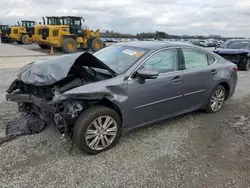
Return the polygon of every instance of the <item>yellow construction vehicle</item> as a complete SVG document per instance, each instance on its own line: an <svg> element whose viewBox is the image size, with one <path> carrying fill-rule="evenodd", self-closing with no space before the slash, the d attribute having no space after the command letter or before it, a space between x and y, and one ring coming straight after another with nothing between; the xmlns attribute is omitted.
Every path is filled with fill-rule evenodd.
<svg viewBox="0 0 250 188"><path fill-rule="evenodd" d="M34 21L23 20L20 25L19 21L18 24L19 25L10 27L7 31L7 36L9 41L12 42L17 42L19 44L30 44L31 42L29 40L27 29L27 28L35 25L35 21Z"/></svg>
<svg viewBox="0 0 250 188"><path fill-rule="evenodd" d="M62 23L62 19L60 17L56 16L47 16L46 19L47 23L45 22L45 18L43 17L42 16L43 22L43 24L42 25L38 25L32 26L27 28L27 30L29 34L29 41L33 42L31 43L36 43L43 49L47 49L49 47L48 44L43 42L42 37L43 28L50 25L61 25Z"/></svg>
<svg viewBox="0 0 250 188"><path fill-rule="evenodd" d="M99 38L100 32L99 30L93 31L88 29L84 29L82 28L82 24L84 20L82 17L70 16L65 16L61 17L62 21L63 21L63 25L47 26L43 29L42 36L43 42L57 49L61 49L66 53L70 53L74 52L79 48L85 49L89 49L95 52L96 51L100 50L101 48L105 47L105 43Z"/></svg>

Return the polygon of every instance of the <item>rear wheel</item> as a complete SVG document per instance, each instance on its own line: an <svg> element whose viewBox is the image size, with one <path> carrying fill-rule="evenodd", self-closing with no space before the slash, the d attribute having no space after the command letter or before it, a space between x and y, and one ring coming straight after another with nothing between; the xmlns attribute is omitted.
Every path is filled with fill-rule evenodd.
<svg viewBox="0 0 250 188"><path fill-rule="evenodd" d="M95 106L88 109L81 114L77 120L74 127L73 134L73 140L77 147L83 151L90 154L97 154L113 147L116 145L120 137L121 121L120 117L117 112L107 107L103 106Z"/></svg>
<svg viewBox="0 0 250 188"><path fill-rule="evenodd" d="M221 85L218 85L213 91L210 97L209 101L205 110L207 111L205 112L211 113L215 113L219 111L222 107L226 99L226 92L225 88Z"/></svg>
<svg viewBox="0 0 250 188"><path fill-rule="evenodd" d="M90 38L90 40L89 38L87 42L88 44L88 48L92 50L91 51L95 52L101 49L102 47L103 49L104 42L98 38Z"/></svg>
<svg viewBox="0 0 250 188"><path fill-rule="evenodd" d="M249 70L250 66L250 58L246 58L246 60L244 62L242 66L242 70L246 70L245 71Z"/></svg>
<svg viewBox="0 0 250 188"><path fill-rule="evenodd" d="M77 43L75 39L71 38L66 38L63 40L62 49L65 53L71 53L76 52L77 48Z"/></svg>

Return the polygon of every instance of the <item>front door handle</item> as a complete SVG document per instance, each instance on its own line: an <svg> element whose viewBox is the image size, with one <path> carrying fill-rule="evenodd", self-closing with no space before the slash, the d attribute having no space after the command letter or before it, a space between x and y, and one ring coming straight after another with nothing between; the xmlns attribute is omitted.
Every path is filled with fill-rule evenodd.
<svg viewBox="0 0 250 188"><path fill-rule="evenodd" d="M217 70L215 69L214 69L210 71L210 74L213 75L217 74Z"/></svg>
<svg viewBox="0 0 250 188"><path fill-rule="evenodd" d="M177 76L173 78L172 81L173 82L177 83L181 81L183 79L179 76Z"/></svg>

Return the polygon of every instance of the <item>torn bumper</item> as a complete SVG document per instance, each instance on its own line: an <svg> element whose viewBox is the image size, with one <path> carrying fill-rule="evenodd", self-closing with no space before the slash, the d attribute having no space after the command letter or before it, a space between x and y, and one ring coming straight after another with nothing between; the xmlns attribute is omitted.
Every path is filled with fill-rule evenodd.
<svg viewBox="0 0 250 188"><path fill-rule="evenodd" d="M12 93L10 94L6 94L6 100L9 101L14 101L18 103L31 103L39 107L47 112L51 113L55 113L57 110L56 108L48 104L48 102L47 102L42 99L38 98L33 95L29 94Z"/></svg>

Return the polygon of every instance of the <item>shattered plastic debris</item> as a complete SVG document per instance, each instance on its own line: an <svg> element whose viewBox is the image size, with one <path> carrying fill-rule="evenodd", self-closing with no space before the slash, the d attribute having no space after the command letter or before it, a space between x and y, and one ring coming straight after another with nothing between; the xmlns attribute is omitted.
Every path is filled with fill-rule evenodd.
<svg viewBox="0 0 250 188"><path fill-rule="evenodd" d="M7 124L6 131L6 135L7 139L11 139L22 135L30 135L34 134L39 133L43 130L46 125L46 124L39 116L39 115L33 113L30 113L26 114L22 114L17 118L15 120L11 121Z"/></svg>

